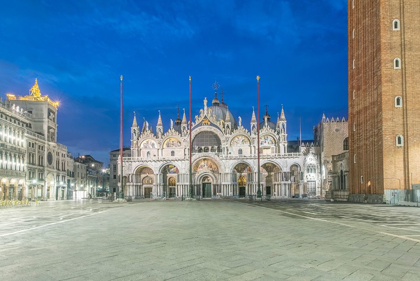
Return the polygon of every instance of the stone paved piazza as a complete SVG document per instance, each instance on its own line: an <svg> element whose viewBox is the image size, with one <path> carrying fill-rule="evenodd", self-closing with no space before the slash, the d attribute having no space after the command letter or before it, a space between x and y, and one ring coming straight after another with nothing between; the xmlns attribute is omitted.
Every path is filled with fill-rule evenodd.
<svg viewBox="0 0 420 281"><path fill-rule="evenodd" d="M200 201L185 201L139 202L124 204L103 203L41 202L40 206L0 209L0 266L1 280L383 280L420 280L420 208L375 205L334 204L317 201L303 201L295 200L251 203L247 201L204 200Z"/></svg>

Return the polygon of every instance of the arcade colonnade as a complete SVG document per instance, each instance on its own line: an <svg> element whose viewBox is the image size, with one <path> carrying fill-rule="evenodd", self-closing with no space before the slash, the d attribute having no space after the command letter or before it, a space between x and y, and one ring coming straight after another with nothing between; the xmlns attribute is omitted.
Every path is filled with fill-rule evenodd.
<svg viewBox="0 0 420 281"><path fill-rule="evenodd" d="M249 164L241 162L235 165L233 169L229 172L220 172L221 167L214 159L206 158L194 163L192 177L193 194L205 198L232 197L246 197L257 194L257 169ZM125 186L124 195L136 198L164 198L173 198L190 196L189 185L189 173L184 170L188 170L188 162L176 165L171 163L164 164L162 168L153 168L147 165L141 165L135 168L132 173L125 176ZM300 165L294 164L286 171L282 171L279 165L272 163L266 163L261 166L261 189L263 196L268 196L276 198L290 198L299 195L300 199L307 191ZM180 172L177 166L182 166L184 171Z"/></svg>
<svg viewBox="0 0 420 281"><path fill-rule="evenodd" d="M66 200L68 192L67 191L67 184L56 184L56 181L52 180L43 182L32 181L25 185L25 180L21 179L9 178L3 177L5 178L0 178L0 200L23 200L28 199L32 200L36 199L49 200Z"/></svg>

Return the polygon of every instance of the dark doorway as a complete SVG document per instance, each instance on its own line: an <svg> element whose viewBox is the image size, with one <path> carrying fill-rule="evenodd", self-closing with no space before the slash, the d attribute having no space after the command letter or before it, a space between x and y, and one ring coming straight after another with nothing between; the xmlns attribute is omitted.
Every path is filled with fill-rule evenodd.
<svg viewBox="0 0 420 281"><path fill-rule="evenodd" d="M144 197L147 198L151 198L152 188L144 188Z"/></svg>
<svg viewBox="0 0 420 281"><path fill-rule="evenodd" d="M169 198L172 198L176 196L175 188L174 187L170 187L169 190Z"/></svg>
<svg viewBox="0 0 420 281"><path fill-rule="evenodd" d="M211 195L212 192L211 191L211 183L203 183L202 186L202 197L205 198L209 198L213 197Z"/></svg>
<svg viewBox="0 0 420 281"><path fill-rule="evenodd" d="M271 196L271 186L266 186L266 194L267 196Z"/></svg>
<svg viewBox="0 0 420 281"><path fill-rule="evenodd" d="M239 197L245 197L246 193L245 191L245 187L244 186L240 186L239 189Z"/></svg>

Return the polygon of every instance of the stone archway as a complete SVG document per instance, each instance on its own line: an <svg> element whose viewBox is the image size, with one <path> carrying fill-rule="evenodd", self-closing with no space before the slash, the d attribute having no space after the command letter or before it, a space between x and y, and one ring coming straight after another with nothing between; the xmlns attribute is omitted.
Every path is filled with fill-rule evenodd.
<svg viewBox="0 0 420 281"><path fill-rule="evenodd" d="M201 194L203 198L211 198L212 196L212 185L213 181L211 177L208 175L204 175L201 179Z"/></svg>
<svg viewBox="0 0 420 281"><path fill-rule="evenodd" d="M221 188L218 182L219 177L220 179L219 173L220 169L218 163L212 158L208 157L204 157L195 161L193 165L193 174L195 174L196 181L198 184L196 187L195 194L203 196L204 195L208 197L215 196L219 193L221 193ZM203 182L204 177L208 175L208 179L211 179L211 181ZM212 191L209 195L208 190ZM204 194L203 191L208 193Z"/></svg>
<svg viewBox="0 0 420 281"><path fill-rule="evenodd" d="M167 164L162 167L162 168L160 172L161 179L160 183L163 197L172 198L176 197L177 195L177 190L176 186L177 184L177 175L179 174L179 170L175 165L171 164Z"/></svg>
<svg viewBox="0 0 420 281"><path fill-rule="evenodd" d="M135 170L134 177L134 190L133 192L135 197L146 198L152 198L153 196L153 188L155 180L155 176L153 171L150 167L144 166L140 166Z"/></svg>
<svg viewBox="0 0 420 281"><path fill-rule="evenodd" d="M301 168L298 164L294 164L290 166L290 175L291 189L291 193L292 197L297 198L302 198L303 192L303 187L301 183Z"/></svg>
<svg viewBox="0 0 420 281"><path fill-rule="evenodd" d="M278 165L270 162L267 162L261 166L261 171L263 178L264 182L263 193L266 196L271 196L269 197L276 195L277 197L280 193L281 169Z"/></svg>
<svg viewBox="0 0 420 281"><path fill-rule="evenodd" d="M9 182L7 178L2 178L0 182L0 200L8 200L9 190Z"/></svg>
<svg viewBox="0 0 420 281"><path fill-rule="evenodd" d="M241 162L235 165L232 172L233 178L233 182L237 184L235 185L233 191L234 195L236 195L243 198L253 193L252 188L253 190L253 172L249 164Z"/></svg>

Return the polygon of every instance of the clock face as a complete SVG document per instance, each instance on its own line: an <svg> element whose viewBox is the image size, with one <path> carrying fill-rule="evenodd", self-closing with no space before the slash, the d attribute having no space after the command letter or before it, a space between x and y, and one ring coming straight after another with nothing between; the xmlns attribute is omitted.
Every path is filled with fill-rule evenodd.
<svg viewBox="0 0 420 281"><path fill-rule="evenodd" d="M52 165L53 159L52 153L50 152L48 152L47 159L49 165Z"/></svg>

